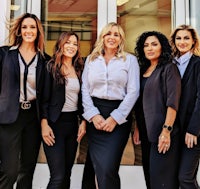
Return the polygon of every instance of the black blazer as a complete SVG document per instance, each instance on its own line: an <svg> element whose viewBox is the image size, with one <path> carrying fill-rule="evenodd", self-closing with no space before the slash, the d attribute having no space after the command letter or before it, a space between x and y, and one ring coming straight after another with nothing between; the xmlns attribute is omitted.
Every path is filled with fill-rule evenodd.
<svg viewBox="0 0 200 189"><path fill-rule="evenodd" d="M53 77L53 75L49 72L47 68L45 70L45 80L44 93L42 103L42 118L46 118L47 120L52 122L56 122L60 115L62 111L63 106L65 102L65 83L61 84L56 83L56 82ZM78 108L77 115L79 115L80 119L83 119L82 114L83 113L82 100L81 90L80 90L78 98ZM80 77L81 76L78 76L80 84L81 84Z"/></svg>
<svg viewBox="0 0 200 189"><path fill-rule="evenodd" d="M199 137L200 135L200 57L193 55L190 60L183 77L181 83L182 81L182 89L180 105L178 115L178 117L181 127L183 133L188 132L194 135Z"/></svg>
<svg viewBox="0 0 200 189"><path fill-rule="evenodd" d="M181 91L181 79L179 71L176 65L172 63L168 63L170 64L163 65L156 68L149 78L148 78L144 87L143 96L143 108L145 120L147 131L148 137L150 142L158 142L158 138L162 130L162 127L165 121L167 109L167 107L171 107L177 111L178 110ZM174 128L172 135L178 132L178 128Z"/></svg>
<svg viewBox="0 0 200 189"><path fill-rule="evenodd" d="M18 49L17 47L13 47L3 46L4 47L0 47L0 124L9 124L15 122L18 116L20 105L19 101L20 91L20 70L18 56ZM39 52L39 55L36 70L36 99L37 115L39 120L40 118L40 104L42 93L42 92L44 85L44 71L46 62L50 57L46 54L44 58Z"/></svg>

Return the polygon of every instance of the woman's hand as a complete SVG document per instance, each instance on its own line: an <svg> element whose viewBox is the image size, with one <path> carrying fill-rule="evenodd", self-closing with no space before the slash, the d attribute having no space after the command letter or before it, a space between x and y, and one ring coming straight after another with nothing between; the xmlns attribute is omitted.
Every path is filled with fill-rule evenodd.
<svg viewBox="0 0 200 189"><path fill-rule="evenodd" d="M104 125L102 129L104 131L108 132L112 132L116 126L117 124L117 123L110 115L105 121L103 125Z"/></svg>
<svg viewBox="0 0 200 189"><path fill-rule="evenodd" d="M80 142L84 135L85 135L86 131L86 121L84 120L82 120L80 125L79 126L77 138L77 142Z"/></svg>
<svg viewBox="0 0 200 189"><path fill-rule="evenodd" d="M139 131L137 126L136 125L134 130L133 137L133 141L135 145L137 145L141 144L141 142L139 136Z"/></svg>
<svg viewBox="0 0 200 189"><path fill-rule="evenodd" d="M102 130L103 126L104 128L105 122L104 124L105 120L102 116L98 114L99 115L95 115L92 119L92 121L94 125L97 130Z"/></svg>
<svg viewBox="0 0 200 189"><path fill-rule="evenodd" d="M196 146L197 144L197 136L191 134L187 132L185 136L185 143L187 146L187 148L193 148L195 144Z"/></svg>
<svg viewBox="0 0 200 189"><path fill-rule="evenodd" d="M53 145L55 142L55 137L53 131L50 126L49 126L47 121L46 119L42 119L41 124L41 129L43 141L49 146L53 146Z"/></svg>
<svg viewBox="0 0 200 189"><path fill-rule="evenodd" d="M163 129L159 137L158 144L158 149L159 153L163 153L164 154L169 150L171 142L171 139L170 132L165 129Z"/></svg>

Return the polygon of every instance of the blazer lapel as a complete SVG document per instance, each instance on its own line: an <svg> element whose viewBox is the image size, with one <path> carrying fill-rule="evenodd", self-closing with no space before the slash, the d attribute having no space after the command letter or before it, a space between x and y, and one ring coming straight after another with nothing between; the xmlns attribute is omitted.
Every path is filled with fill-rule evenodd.
<svg viewBox="0 0 200 189"><path fill-rule="evenodd" d="M42 63L41 58L42 58L39 52L38 54L38 59L36 69L36 86L39 86L40 80L42 69Z"/></svg>
<svg viewBox="0 0 200 189"><path fill-rule="evenodd" d="M15 75L16 75L18 82L20 79L20 70L19 61L18 54L18 50L17 49L15 50L10 50L11 54L10 52L9 55L11 59L11 64L15 65L14 66Z"/></svg>
<svg viewBox="0 0 200 189"><path fill-rule="evenodd" d="M193 71L193 67L195 64L195 58L193 55L192 58L191 58L187 67L183 76L182 81L182 87L186 84L188 80L191 75L192 69Z"/></svg>

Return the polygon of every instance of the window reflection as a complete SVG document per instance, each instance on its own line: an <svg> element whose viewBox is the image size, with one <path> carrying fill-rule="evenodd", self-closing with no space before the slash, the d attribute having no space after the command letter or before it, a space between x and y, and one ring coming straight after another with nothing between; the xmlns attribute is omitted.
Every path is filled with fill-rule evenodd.
<svg viewBox="0 0 200 189"><path fill-rule="evenodd" d="M122 5L117 7L118 22L121 23L121 24L124 29L126 34L127 48L128 51L133 52L135 42L138 36L143 32L149 30L155 30L159 31L163 33L167 36L169 36L171 31L171 0L164 0L166 1L160 0L129 0L128 2Z"/></svg>
<svg viewBox="0 0 200 189"><path fill-rule="evenodd" d="M27 1L25 0L11 0L11 5L10 9L11 9L10 15L10 19L13 19L17 17L26 12L27 8Z"/></svg>
<svg viewBox="0 0 200 189"><path fill-rule="evenodd" d="M88 4L88 0L72 0L68 1L64 0L46 0L42 2L42 11L41 13L43 26L44 24L46 39L46 51L51 55L54 44L61 32L66 31L75 31L79 35L81 42L81 47L82 53L81 51L82 56L86 57L90 52L93 46L96 39L97 31L97 0L94 0L89 3Z"/></svg>

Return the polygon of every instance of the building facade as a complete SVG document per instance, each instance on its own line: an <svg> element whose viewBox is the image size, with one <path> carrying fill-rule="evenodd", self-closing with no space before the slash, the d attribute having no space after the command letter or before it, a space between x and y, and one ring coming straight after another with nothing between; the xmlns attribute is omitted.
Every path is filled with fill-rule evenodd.
<svg viewBox="0 0 200 189"><path fill-rule="evenodd" d="M168 37L173 29L173 28L181 24L189 24L196 28L200 35L200 12L197 7L200 7L200 0L0 0L0 5L1 9L0 14L0 46L8 44L9 24L12 19L17 17L26 12L29 12L37 15L42 22L45 31L46 45L46 52L51 55L52 53L55 42L61 32L72 30L78 34L81 40L81 53L84 58L90 53L99 32L104 25L112 21L120 23L124 30L126 35L126 50L133 53L135 44L137 38L142 32L150 30L156 30L162 32ZM124 162L129 162L128 157ZM130 159L132 163L132 154ZM130 141L129 145L132 145Z"/></svg>
<svg viewBox="0 0 200 189"><path fill-rule="evenodd" d="M200 0L91 0L93 1L85 0L1 0L0 5L1 9L0 14L0 46L5 44L9 41L7 37L9 32L8 23L14 18L26 12L35 13L41 20L45 29L46 43L46 51L51 55L52 47L60 32L70 30L76 31L79 35L81 39L82 51L83 56L87 56L92 48L98 34L102 27L107 23L112 21L120 23L125 31L127 43L127 51L133 52L136 39L143 31L150 30L158 30L169 36L173 28L181 24L190 24L196 28L200 33L200 13L197 9L200 5Z"/></svg>

